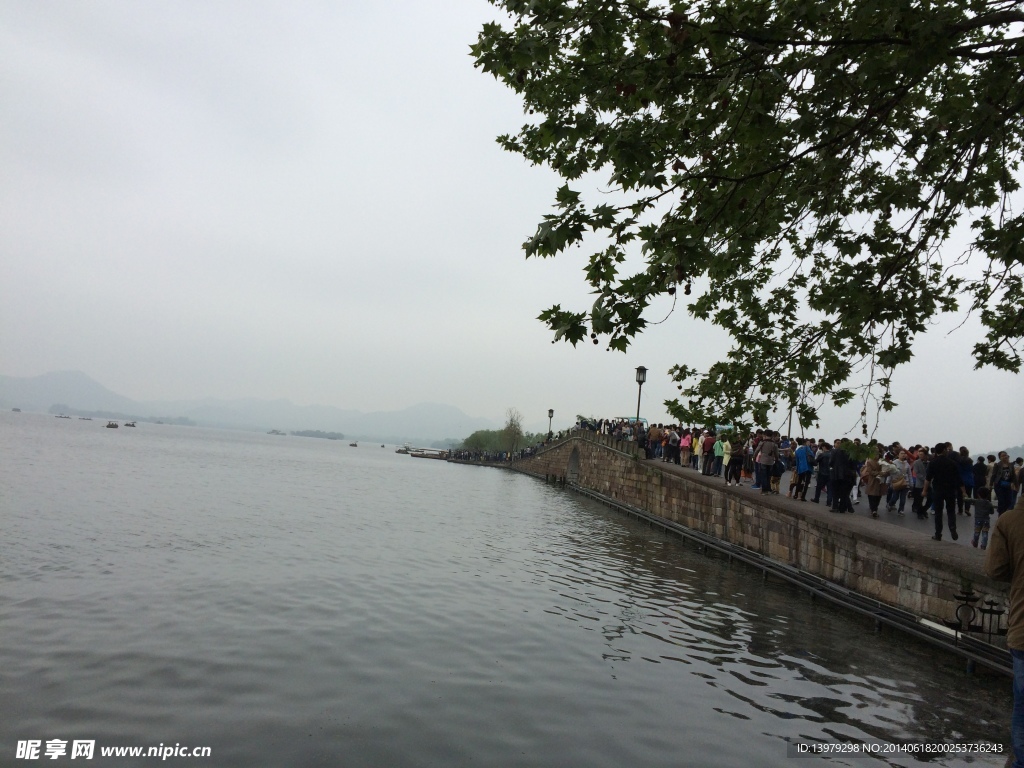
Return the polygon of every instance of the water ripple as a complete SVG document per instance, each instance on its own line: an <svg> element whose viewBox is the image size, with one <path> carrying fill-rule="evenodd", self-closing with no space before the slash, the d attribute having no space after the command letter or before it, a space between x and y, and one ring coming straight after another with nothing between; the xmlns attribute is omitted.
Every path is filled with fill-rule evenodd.
<svg viewBox="0 0 1024 768"><path fill-rule="evenodd" d="M105 745L179 743L211 746L218 766L282 765L410 766L471 764L587 766L788 765L786 739L1001 740L1011 701L1003 681L963 677L959 662L906 639L877 635L862 621L687 545L566 492L511 473L425 461L323 441L143 424L127 434L28 414L0 414L4 535L0 545L0 714L0 763L9 762L18 738L89 738Z"/></svg>

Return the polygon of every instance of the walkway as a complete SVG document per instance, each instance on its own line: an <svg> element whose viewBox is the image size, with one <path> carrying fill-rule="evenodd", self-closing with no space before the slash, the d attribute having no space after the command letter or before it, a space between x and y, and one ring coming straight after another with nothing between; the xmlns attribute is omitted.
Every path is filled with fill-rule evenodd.
<svg viewBox="0 0 1024 768"><path fill-rule="evenodd" d="M929 514L928 520L921 520L911 511L909 497L905 516L887 512L884 497L876 520L869 515L867 497L862 494L853 514L838 514L830 512L822 500L820 504L789 499L782 492L778 495L761 495L759 491L750 489L750 480L738 488L726 486L720 477L707 477L688 467L679 466L656 459L646 460L641 459L642 463L667 473L683 475L689 480L718 488L724 492L757 499L759 504L784 509L797 515L825 521L830 525L877 536L883 527L886 538L898 543L908 551L936 559L947 564L950 568L972 572L983 572L985 552L970 545L974 524L974 516L957 515L958 542L951 541L944 524L943 541L930 539L934 532L934 517ZM788 491L789 477L788 472L779 484L782 491Z"/></svg>

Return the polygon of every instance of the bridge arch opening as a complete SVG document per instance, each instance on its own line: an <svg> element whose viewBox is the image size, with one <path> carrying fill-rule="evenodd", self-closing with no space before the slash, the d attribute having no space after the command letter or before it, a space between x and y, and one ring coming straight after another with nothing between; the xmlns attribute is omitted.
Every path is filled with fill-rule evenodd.
<svg viewBox="0 0 1024 768"><path fill-rule="evenodd" d="M578 483L580 471L580 459L578 447L574 447L569 457L565 475L568 482L573 483Z"/></svg>

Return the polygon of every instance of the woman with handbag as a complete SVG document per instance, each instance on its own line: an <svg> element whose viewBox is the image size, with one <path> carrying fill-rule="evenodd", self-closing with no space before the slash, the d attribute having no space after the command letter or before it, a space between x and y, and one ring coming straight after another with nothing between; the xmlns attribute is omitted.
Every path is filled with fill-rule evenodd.
<svg viewBox="0 0 1024 768"><path fill-rule="evenodd" d="M861 471L861 478L865 484L865 493L868 497L870 514L874 518L878 518L878 514L881 498L885 491L885 480L882 470L882 466L875 454L871 454L866 460Z"/></svg>
<svg viewBox="0 0 1024 768"><path fill-rule="evenodd" d="M890 478L890 482L887 503L889 512L894 510L898 501L898 515L903 515L906 501L910 486L911 476L911 468L906 451L900 450L898 457L891 463L895 471Z"/></svg>

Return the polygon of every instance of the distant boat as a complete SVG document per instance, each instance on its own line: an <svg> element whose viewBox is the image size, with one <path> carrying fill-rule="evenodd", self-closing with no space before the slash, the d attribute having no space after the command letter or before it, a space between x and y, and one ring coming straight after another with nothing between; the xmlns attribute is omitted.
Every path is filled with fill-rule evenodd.
<svg viewBox="0 0 1024 768"><path fill-rule="evenodd" d="M92 418L90 417L79 417L79 420L92 420Z"/></svg>
<svg viewBox="0 0 1024 768"><path fill-rule="evenodd" d="M395 451L398 454L410 454L410 445L407 443L400 448Z"/></svg>
<svg viewBox="0 0 1024 768"><path fill-rule="evenodd" d="M358 446L357 442L353 442L349 444L351 448L352 447L358 447Z"/></svg>
<svg viewBox="0 0 1024 768"><path fill-rule="evenodd" d="M21 409L19 408L12 408L12 412L21 412Z"/></svg>
<svg viewBox="0 0 1024 768"><path fill-rule="evenodd" d="M447 460L449 457L449 452L445 450L433 449L416 449L408 454L413 458L421 458L443 460Z"/></svg>
<svg viewBox="0 0 1024 768"><path fill-rule="evenodd" d="M386 446L383 444L381 444L381 448L383 448Z"/></svg>
<svg viewBox="0 0 1024 768"><path fill-rule="evenodd" d="M65 419L70 419L71 417L67 415L59 414L61 415L57 415L56 418Z"/></svg>
<svg viewBox="0 0 1024 768"><path fill-rule="evenodd" d="M136 427L136 422L134 421L130 421L132 422L126 422L125 427Z"/></svg>
<svg viewBox="0 0 1024 768"><path fill-rule="evenodd" d="M271 429L267 434L272 435L276 435L283 436L287 434L283 432L275 429Z"/></svg>
<svg viewBox="0 0 1024 768"><path fill-rule="evenodd" d="M108 421L107 428L118 428L119 426L117 422L113 421Z"/></svg>

